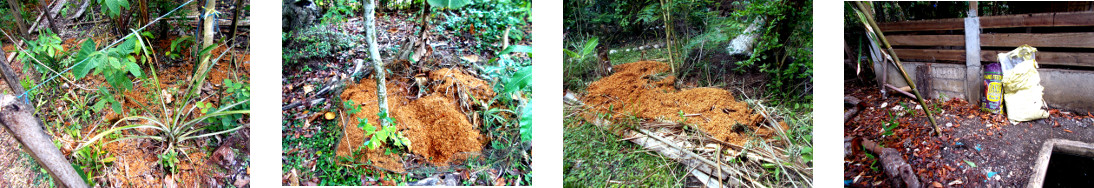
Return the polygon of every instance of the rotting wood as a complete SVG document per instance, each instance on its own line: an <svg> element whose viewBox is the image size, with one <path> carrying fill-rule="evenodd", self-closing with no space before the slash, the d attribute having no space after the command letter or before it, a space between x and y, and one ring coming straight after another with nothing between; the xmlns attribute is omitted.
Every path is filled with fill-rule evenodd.
<svg viewBox="0 0 1094 188"><path fill-rule="evenodd" d="M844 120L845 124L851 120L861 109L860 102L861 104L861 100L855 97L851 96L845 96L843 101L847 104L851 104L852 108L844 112Z"/></svg>
<svg viewBox="0 0 1094 188"><path fill-rule="evenodd" d="M1020 14L1014 15L988 16L980 17L981 23L981 28L1001 28L1024 27L1050 27L1073 26L1094 26L1094 12L1058 12L1054 13ZM897 22L879 23L880 28L882 32L905 31L920 31L943 30L960 30L964 28L963 18L952 18L948 19L935 19Z"/></svg>
<svg viewBox="0 0 1094 188"><path fill-rule="evenodd" d="M0 96L0 122L8 132L12 133L23 147L48 173L54 180L57 185L61 187L83 188L88 186L53 142L41 127L38 119L34 116L33 111L28 105L17 101L16 97L12 95Z"/></svg>
<svg viewBox="0 0 1094 188"><path fill-rule="evenodd" d="M904 160L899 151L891 148L885 148L870 140L864 139L862 141L862 145L868 150L879 155L878 160L882 165L887 176L888 175L894 187L903 187L916 188L923 187L919 179L913 171L910 165Z"/></svg>

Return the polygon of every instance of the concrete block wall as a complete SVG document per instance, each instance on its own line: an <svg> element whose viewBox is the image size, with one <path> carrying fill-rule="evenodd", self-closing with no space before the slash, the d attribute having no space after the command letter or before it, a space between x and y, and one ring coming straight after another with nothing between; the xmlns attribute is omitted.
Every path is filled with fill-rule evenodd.
<svg viewBox="0 0 1094 188"><path fill-rule="evenodd" d="M1041 79L1041 85L1045 88L1043 97L1048 107L1081 113L1094 112L1094 71L1056 69L1038 68ZM922 94L930 98L948 100L952 98L965 98L965 93L970 89L975 92L982 92L982 88L966 88L965 82L966 66L959 64L927 63L914 62L904 62L904 68L912 79L916 81L916 69L921 66L931 66L931 92ZM888 83L898 87L908 86L896 66L889 65L888 71ZM979 98L975 101L969 103L979 104ZM875 65L875 70L880 69L880 65Z"/></svg>

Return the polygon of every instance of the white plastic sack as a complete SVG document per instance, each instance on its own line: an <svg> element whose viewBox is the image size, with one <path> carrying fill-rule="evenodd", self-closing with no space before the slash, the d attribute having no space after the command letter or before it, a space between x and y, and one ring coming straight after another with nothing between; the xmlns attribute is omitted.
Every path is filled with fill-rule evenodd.
<svg viewBox="0 0 1094 188"><path fill-rule="evenodd" d="M1035 58L1036 49L1024 44L1011 52L997 54L1003 68L1003 87L1004 102L1007 112L1008 119L1012 121L1027 121L1045 118L1049 116L1048 112L1041 108L1046 107L1043 97L1043 92L1044 88L1040 84L1040 79Z"/></svg>

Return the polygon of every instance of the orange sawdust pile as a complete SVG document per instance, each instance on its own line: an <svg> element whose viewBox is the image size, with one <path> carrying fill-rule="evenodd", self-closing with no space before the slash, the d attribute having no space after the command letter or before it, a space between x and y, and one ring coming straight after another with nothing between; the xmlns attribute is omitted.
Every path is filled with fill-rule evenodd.
<svg viewBox="0 0 1094 188"><path fill-rule="evenodd" d="M452 99L457 99L457 94L460 92L470 92L472 96L480 100L486 100L492 98L496 95L489 83L464 73L458 69L453 69L446 68L433 71L429 74L429 78L439 83L433 85L432 92L438 94L442 94Z"/></svg>
<svg viewBox="0 0 1094 188"><path fill-rule="evenodd" d="M622 118L633 116L645 119L678 122L695 125L704 132L710 134L716 139L739 145L745 144L752 137L747 131L735 130L735 125L745 126L756 134L764 137L773 136L773 130L759 124L764 120L763 116L750 109L746 103L736 101L730 91L714 88L694 88L679 90L673 84L676 78L667 72L670 68L665 63L650 61L641 61L617 65L612 68L618 72L590 84L587 89L588 93L583 102L591 107L591 113L585 117L589 121L593 121L597 114L611 113L613 118ZM785 123L782 127L785 131Z"/></svg>
<svg viewBox="0 0 1094 188"><path fill-rule="evenodd" d="M432 93L415 100L417 91L408 91L410 80L387 80L388 105L398 130L411 141L410 152L422 156L435 165L444 166L451 161L469 153L478 153L482 150L481 136L476 128L460 110L458 103L458 89L478 99L493 98L494 92L486 82L456 70L442 69L429 74L437 79L438 84L434 85ZM340 140L336 155L350 157L365 140L364 131L357 127L357 118L364 118L379 129L376 83L374 79L365 79L347 87L340 96L343 101L351 100L360 106L361 112L346 117L344 128L345 136ZM374 166L398 172L405 170L399 156L392 154L386 155L383 149L370 150L366 149L358 157L357 162L371 161Z"/></svg>

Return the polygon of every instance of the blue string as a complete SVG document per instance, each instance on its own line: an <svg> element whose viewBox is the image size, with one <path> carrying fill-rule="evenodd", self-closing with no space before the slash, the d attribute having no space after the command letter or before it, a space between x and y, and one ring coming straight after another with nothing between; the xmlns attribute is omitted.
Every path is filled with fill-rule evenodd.
<svg viewBox="0 0 1094 188"><path fill-rule="evenodd" d="M139 28L133 32L121 38L106 46L102 49L97 52L101 52L117 44L123 40L133 35L138 33L147 27L156 22L194 1L195 0L190 0L161 16L143 26ZM17 96L17 98L25 100L29 105L29 97L25 98L23 97L30 91L34 90L46 83L60 76L64 73L70 71L78 65L85 62L90 58L86 58L72 66L61 71L42 82L36 85L30 89Z"/></svg>

